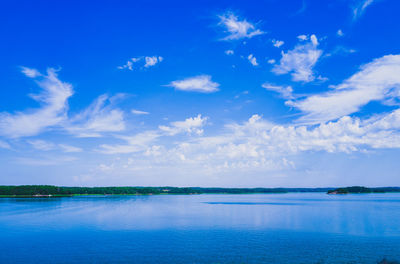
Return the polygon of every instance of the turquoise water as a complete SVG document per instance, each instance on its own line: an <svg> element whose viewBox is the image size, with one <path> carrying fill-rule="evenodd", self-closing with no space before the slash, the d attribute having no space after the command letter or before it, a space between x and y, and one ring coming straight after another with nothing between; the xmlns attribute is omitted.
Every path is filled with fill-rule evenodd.
<svg viewBox="0 0 400 264"><path fill-rule="evenodd" d="M0 198L0 263L376 263L384 258L400 261L400 194L380 194L333 196L320 193L287 194L237 195L206 195L112 196L57 198Z"/></svg>

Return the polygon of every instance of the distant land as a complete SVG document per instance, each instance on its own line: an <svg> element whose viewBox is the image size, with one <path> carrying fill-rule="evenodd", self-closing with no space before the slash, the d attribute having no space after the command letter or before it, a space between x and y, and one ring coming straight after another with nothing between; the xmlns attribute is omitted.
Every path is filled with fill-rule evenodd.
<svg viewBox="0 0 400 264"><path fill-rule="evenodd" d="M389 187L369 188L357 186L341 188L256 188L239 188L197 187L171 187L167 186L163 187L69 187L46 185L22 185L18 186L0 186L0 197L46 197L53 196L57 197L85 195L145 195L180 194L184 195L199 194L251 194L274 193L291 193L314 192L324 192L330 194L368 193L400 192L400 187Z"/></svg>
<svg viewBox="0 0 400 264"><path fill-rule="evenodd" d="M353 194L372 193L379 193L396 192L400 192L400 187L382 187L370 188L359 186L353 186L351 187L338 188L331 190L330 190L326 193L331 194Z"/></svg>

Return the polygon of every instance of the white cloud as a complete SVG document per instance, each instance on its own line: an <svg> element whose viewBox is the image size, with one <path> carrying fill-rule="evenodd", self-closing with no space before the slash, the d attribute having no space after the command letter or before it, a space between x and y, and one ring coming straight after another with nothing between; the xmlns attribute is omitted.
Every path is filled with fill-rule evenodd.
<svg viewBox="0 0 400 264"><path fill-rule="evenodd" d="M56 150L60 150L64 152L70 153L75 152L80 152L84 151L80 148L73 146L65 144L57 144L57 145L51 142L43 140L38 139L36 140L28 140L27 142L34 148L38 150L45 151Z"/></svg>
<svg viewBox="0 0 400 264"><path fill-rule="evenodd" d="M132 71L135 69L134 64L139 63L140 63L138 67L138 68L142 67L147 68L154 66L164 60L164 58L160 56L144 56L140 57L134 57L127 61L124 65L116 67L121 70L127 69L131 71Z"/></svg>
<svg viewBox="0 0 400 264"><path fill-rule="evenodd" d="M13 138L36 135L48 128L59 124L65 120L68 107L67 100L74 93L71 85L58 79L55 69L49 68L47 71L47 75L42 75L33 69L23 68L24 74L31 78L41 77L36 82L42 90L41 93L34 95L30 95L31 98L37 101L41 104L40 108L28 110L24 112L17 112L12 114L4 112L0 114L0 135Z"/></svg>
<svg viewBox="0 0 400 264"><path fill-rule="evenodd" d="M83 151L82 148L77 147L65 144L59 144L58 146L60 147L63 152L70 153L82 152Z"/></svg>
<svg viewBox="0 0 400 264"><path fill-rule="evenodd" d="M234 53L234 51L232 50L226 50L225 53L227 55L233 55Z"/></svg>
<svg viewBox="0 0 400 264"><path fill-rule="evenodd" d="M169 86L173 87L178 90L184 91L188 91L206 93L211 93L219 91L218 86L219 88L219 84L211 80L211 76L207 75L200 75L198 76L192 77L181 80L173 81L167 86Z"/></svg>
<svg viewBox="0 0 400 264"><path fill-rule="evenodd" d="M226 127L228 131L215 137L201 137L190 142L181 143L180 147L174 150L189 160L210 163L219 162L220 166L226 162L235 166L240 164L252 167L271 165L268 161L276 161L301 152L312 151L341 152L349 153L350 152L381 148L400 148L400 111L396 110L379 120L373 119L362 120L345 116L334 122L325 123L317 126L287 126L274 124L263 119L258 115L253 115L248 121L241 124L232 124Z"/></svg>
<svg viewBox="0 0 400 264"><path fill-rule="evenodd" d="M259 64L258 65L256 58L252 55L254 54L250 54L247 58L252 65L254 66L258 66Z"/></svg>
<svg viewBox="0 0 400 264"><path fill-rule="evenodd" d="M132 58L126 62L127 63L121 66L116 67L121 70L126 69L130 70L131 72L134 68L133 69L133 64L141 60L141 58L140 57L136 58Z"/></svg>
<svg viewBox="0 0 400 264"><path fill-rule="evenodd" d="M145 63L144 67L147 68L153 66L154 66L158 63L162 62L163 61L163 57L160 56L156 57L158 56L154 56L150 57L145 57Z"/></svg>
<svg viewBox="0 0 400 264"><path fill-rule="evenodd" d="M224 131L219 131L217 135L192 137L188 140L181 139L169 147L165 145L155 144L153 136L146 144L141 144L143 135L138 135L139 139L135 136L131 145L108 147L109 153L126 151L126 153L137 153L131 156L135 167L151 163L151 169L162 168L174 168L194 170L203 173L218 174L224 171L246 171L255 170L268 171L272 170L279 171L295 167L295 163L290 160L292 156L304 152L313 152L320 151L333 153L340 152L348 153L358 151L366 151L370 149L389 148L400 148L400 109L376 119L376 118L362 120L345 116L334 122L324 123L317 126L293 125L278 125L263 119L258 115L254 115L245 122L225 125ZM155 133L159 141L162 135ZM170 136L168 133L163 136Z"/></svg>
<svg viewBox="0 0 400 264"><path fill-rule="evenodd" d="M357 52L355 49L349 48L344 46L338 45L329 53L324 56L330 56L338 54L340 55L344 55L351 54Z"/></svg>
<svg viewBox="0 0 400 264"><path fill-rule="evenodd" d="M273 46L278 48L282 46L283 44L284 46L284 41L278 40L273 39L272 42Z"/></svg>
<svg viewBox="0 0 400 264"><path fill-rule="evenodd" d="M11 149L11 147L7 142L0 140L0 148L5 149Z"/></svg>
<svg viewBox="0 0 400 264"><path fill-rule="evenodd" d="M280 94L282 98L287 99L294 99L293 94L293 88L290 86L282 86L274 85L269 83L265 83L261 85L263 86L262 87L268 90L276 92Z"/></svg>
<svg viewBox="0 0 400 264"><path fill-rule="evenodd" d="M125 128L124 116L122 110L113 107L113 101L114 97L109 97L106 95L101 95L86 109L80 113L72 117L65 125L65 129L71 133L78 137L100 137L105 132L116 132L123 131Z"/></svg>
<svg viewBox="0 0 400 264"><path fill-rule="evenodd" d="M150 113L148 112L142 111L140 110L132 109L131 112L132 113L136 115L147 115Z"/></svg>
<svg viewBox="0 0 400 264"><path fill-rule="evenodd" d="M337 32L337 36L340 37L344 36L344 34L342 30L340 28Z"/></svg>
<svg viewBox="0 0 400 264"><path fill-rule="evenodd" d="M17 162L24 165L33 166L50 166L59 165L64 163L68 163L76 160L76 158L75 157L65 156L44 156L39 158L33 157L35 158L27 157L20 157L16 159Z"/></svg>
<svg viewBox="0 0 400 264"><path fill-rule="evenodd" d="M289 105L296 107L305 114L299 121L304 122L322 122L339 118L359 111L361 107L372 101L379 101L385 104L398 104L400 96L400 55L389 55L376 59L369 63L362 66L358 72L337 86L332 87L333 90L322 94L312 95L302 100L290 102Z"/></svg>
<svg viewBox="0 0 400 264"><path fill-rule="evenodd" d="M364 12L366 8L372 4L375 0L359 0L355 6L353 8L353 19L355 20L361 16Z"/></svg>
<svg viewBox="0 0 400 264"><path fill-rule="evenodd" d="M106 144L101 145L99 152L106 154L125 154L129 153L142 152L147 150L150 146L152 144L160 137L159 131L146 131L133 136L119 136L119 138L127 142L125 144L118 144L114 145Z"/></svg>
<svg viewBox="0 0 400 264"><path fill-rule="evenodd" d="M179 133L185 132L189 134L194 134L201 135L203 132L203 126L205 125L208 118L206 117L202 117L200 113L197 117L190 117L183 121L179 121L173 122L172 121L171 126L159 126L159 129L164 132L165 132L170 135L175 135Z"/></svg>
<svg viewBox="0 0 400 264"><path fill-rule="evenodd" d="M275 65L272 70L276 74L282 74L291 73L293 81L312 82L315 78L313 71L313 68L322 54L322 50L318 49L318 40L315 35L311 35L310 41L304 44L299 44L292 50L290 50L286 53L282 51L282 57L279 64Z"/></svg>
<svg viewBox="0 0 400 264"><path fill-rule="evenodd" d="M189 172L199 175L237 175L244 172L248 175L258 174L262 172L284 173L296 169L298 158L305 153L311 154L317 152L339 153L366 152L376 149L400 148L400 109L395 111L366 119L362 119L345 116L333 122L324 123L317 125L286 125L276 124L264 119L259 115L254 115L244 122L227 124L219 131L213 131L211 136L205 131L190 137L174 137L173 143L170 137L175 133L169 133L173 127L179 127L179 131L183 133L187 132L187 126L182 124L193 124L188 127L201 127L200 121L193 117L191 121L180 121L177 126L175 122L171 123L168 130L146 131L131 137L121 138L127 142L123 145L101 145L101 151L106 154L130 153L129 158L121 159L119 164L112 162L115 173L123 168L128 173L136 172L146 176L149 172L160 171L160 175L179 173L186 177Z"/></svg>
<svg viewBox="0 0 400 264"><path fill-rule="evenodd" d="M275 59L270 59L266 62L268 62L268 64L274 64L276 62Z"/></svg>
<svg viewBox="0 0 400 264"><path fill-rule="evenodd" d="M302 41L308 40L310 38L306 35L300 35L296 37L298 38L298 39Z"/></svg>
<svg viewBox="0 0 400 264"><path fill-rule="evenodd" d="M21 67L22 70L21 70L23 74L24 74L28 77L33 78L35 78L43 75L38 71L38 70L30 68L25 67Z"/></svg>
<svg viewBox="0 0 400 264"><path fill-rule="evenodd" d="M208 119L207 117L202 117L200 114L195 117L188 118L183 121L179 121L171 122L169 126L164 126L160 125L158 130L151 130L142 132L132 136L117 136L117 138L124 140L127 144L113 144L115 145L105 144L101 145L99 152L107 154L121 154L145 152L147 156L154 155L161 152L161 147L154 145L160 137L167 137L174 136L181 133L186 133L189 135L195 135L199 136L203 134L203 129Z"/></svg>
<svg viewBox="0 0 400 264"><path fill-rule="evenodd" d="M28 140L27 142L32 145L35 149L45 151L53 150L55 147L55 145L53 143L42 140Z"/></svg>
<svg viewBox="0 0 400 264"><path fill-rule="evenodd" d="M219 24L225 27L226 31L229 35L228 35L222 40L235 40L245 38L251 38L258 35L264 34L264 32L258 29L257 29L255 25L249 22L244 19L240 21L239 17L232 13L229 12L219 16L220 20Z"/></svg>

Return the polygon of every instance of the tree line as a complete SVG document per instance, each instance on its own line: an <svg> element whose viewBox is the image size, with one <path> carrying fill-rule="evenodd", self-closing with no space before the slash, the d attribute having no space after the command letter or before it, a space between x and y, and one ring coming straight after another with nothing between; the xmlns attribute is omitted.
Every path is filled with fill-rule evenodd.
<svg viewBox="0 0 400 264"><path fill-rule="evenodd" d="M191 187L113 187L67 187L47 185L21 185L19 186L0 186L0 195L6 196L21 195L31 196L38 195L58 195L62 196L75 195L136 195L163 194L202 194L213 193L217 194L219 193L224 194L265 193L275 193L298 192L327 192L330 188L213 188Z"/></svg>

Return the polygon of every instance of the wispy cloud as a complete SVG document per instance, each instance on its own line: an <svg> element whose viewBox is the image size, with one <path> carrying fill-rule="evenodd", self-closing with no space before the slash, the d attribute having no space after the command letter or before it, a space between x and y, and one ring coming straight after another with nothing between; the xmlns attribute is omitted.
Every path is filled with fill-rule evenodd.
<svg viewBox="0 0 400 264"><path fill-rule="evenodd" d="M373 3L377 1L375 0L358 0L354 6L353 7L353 19L355 20L357 19L364 13L365 9Z"/></svg>
<svg viewBox="0 0 400 264"><path fill-rule="evenodd" d="M125 141L125 144L113 144L115 145L107 144L102 144L98 151L105 154L122 154L140 152L146 151L149 147L152 144L160 137L160 133L157 131L145 131L140 133L133 136L119 136L120 139Z"/></svg>
<svg viewBox="0 0 400 264"><path fill-rule="evenodd" d="M172 81L168 86L174 87L177 90L194 92L207 93L211 93L219 91L219 84L211 80L212 77L209 75L200 75L198 76L192 77L181 80Z"/></svg>
<svg viewBox="0 0 400 264"><path fill-rule="evenodd" d="M55 148L55 144L52 143L44 140L28 140L27 142L32 145L35 149L45 151L53 150Z"/></svg>
<svg viewBox="0 0 400 264"><path fill-rule="evenodd" d="M200 114L195 117L188 118L183 121L178 121L172 122L168 125L160 125L158 130L150 130L142 132L132 136L118 136L116 137L126 142L123 144L102 144L100 147L99 152L107 154L111 154L142 153L148 153L145 155L151 155L155 153L160 151L163 147L156 145L157 141L160 137L169 137L174 136L178 134L185 133L188 135L194 135L199 136L203 134L203 129L208 119L207 117L202 117Z"/></svg>
<svg viewBox="0 0 400 264"><path fill-rule="evenodd" d="M255 25L249 22L245 19L241 19L237 16L230 12L228 12L224 14L219 16L220 22L219 24L225 28L228 35L222 39L225 40L236 40L246 38L251 38L258 35L264 34L264 32L259 29L257 29Z"/></svg>
<svg viewBox="0 0 400 264"><path fill-rule="evenodd" d="M113 102L114 97L110 97L107 95L101 95L88 107L80 113L70 118L64 125L65 129L71 133L78 137L100 137L103 133L108 132L116 132L123 131L125 128L124 116L123 111L119 109L114 107Z"/></svg>
<svg viewBox="0 0 400 264"><path fill-rule="evenodd" d="M56 144L52 142L47 141L45 140L37 139L35 140L29 140L27 141L34 149L42 151L50 151L54 150L56 151L60 150L63 152L70 153L77 152L81 152L83 151L81 148L73 146L66 144Z"/></svg>
<svg viewBox="0 0 400 264"><path fill-rule="evenodd" d="M291 102L288 104L295 107L306 114L298 121L316 123L336 119L359 111L361 107L372 101L379 101L385 104L398 104L400 95L400 64L400 55L389 55L376 59L369 63L362 66L358 72L340 84L332 87L333 90L325 93L312 95L302 100Z"/></svg>
<svg viewBox="0 0 400 264"><path fill-rule="evenodd" d="M38 134L49 128L59 124L66 119L66 113L68 109L67 99L74 93L71 85L58 79L55 69L49 68L46 75L40 74L37 70L24 67L22 71L25 75L31 78L37 78L36 82L42 90L39 94L31 94L30 97L41 104L41 108L26 110L25 112L7 113L0 113L0 134L7 137L14 138L29 136L33 136Z"/></svg>
<svg viewBox="0 0 400 264"><path fill-rule="evenodd" d="M234 51L232 50L226 50L225 53L227 55L233 55L234 53Z"/></svg>
<svg viewBox="0 0 400 264"><path fill-rule="evenodd" d="M65 163L71 162L76 160L77 158L69 156L44 156L39 158L25 157L20 157L16 159L16 162L24 165L33 166L52 166L59 165Z"/></svg>
<svg viewBox="0 0 400 264"><path fill-rule="evenodd" d="M293 92L293 88L290 86L284 86L274 85L269 83L265 83L261 85L263 86L262 87L270 91L272 91L280 94L282 98L287 99L294 99Z"/></svg>
<svg viewBox="0 0 400 264"><path fill-rule="evenodd" d="M83 149L78 147L65 144L58 144L58 148L59 146L63 152L69 153L73 153L82 152L83 150Z"/></svg>
<svg viewBox="0 0 400 264"><path fill-rule="evenodd" d="M11 147L7 142L0 140L0 148L5 149L11 149Z"/></svg>
<svg viewBox="0 0 400 264"><path fill-rule="evenodd" d="M282 56L280 60L280 63L275 65L272 70L275 74L282 74L291 73L292 79L295 81L312 82L315 78L313 68L322 54L322 50L318 49L319 42L315 35L311 35L308 42L304 44L299 44L292 50L287 51L286 53L282 51ZM298 37L303 41L307 41L309 36L303 35Z"/></svg>
<svg viewBox="0 0 400 264"><path fill-rule="evenodd" d="M132 109L131 112L132 113L136 115L148 115L149 113L149 112L133 109Z"/></svg>
<svg viewBox="0 0 400 264"><path fill-rule="evenodd" d="M27 76L27 77L34 78L41 76L43 75L39 72L39 71L35 69L22 66L21 68L21 72Z"/></svg>

